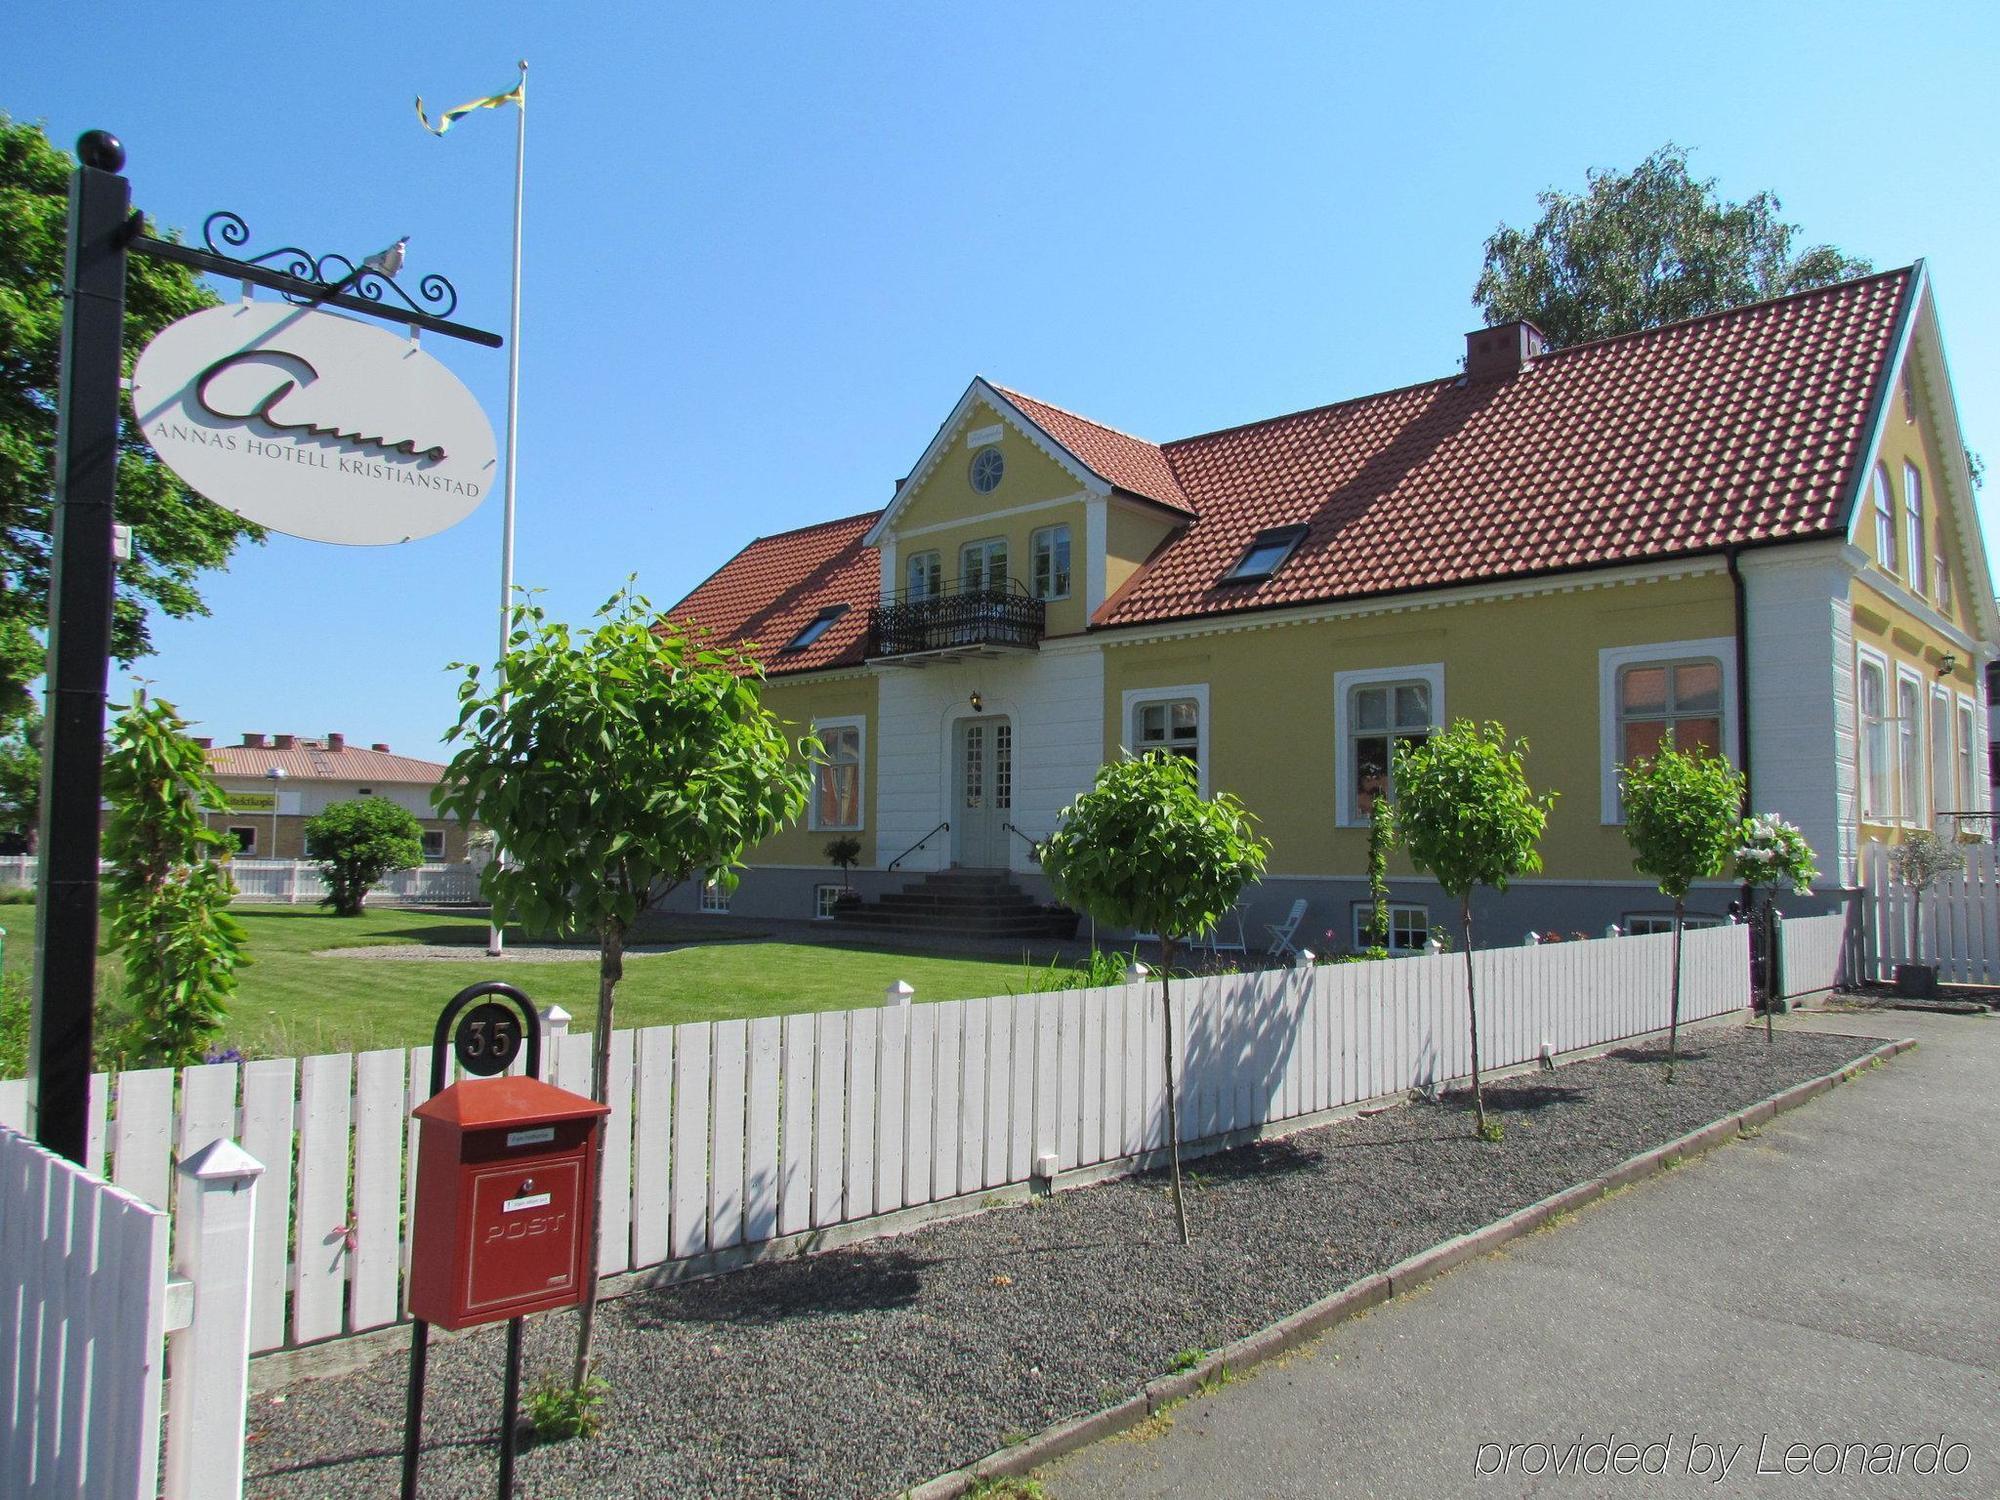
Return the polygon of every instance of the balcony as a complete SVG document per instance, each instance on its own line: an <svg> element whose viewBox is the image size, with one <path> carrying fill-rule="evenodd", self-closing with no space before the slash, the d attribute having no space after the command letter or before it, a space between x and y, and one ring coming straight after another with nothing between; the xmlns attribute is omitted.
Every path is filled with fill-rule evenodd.
<svg viewBox="0 0 2000 1500"><path fill-rule="evenodd" d="M1030 595L1018 579L987 585L949 584L939 591L914 594L907 591L888 596L870 608L866 655L872 659L896 659L918 667L929 662L1036 650L1046 631L1046 604Z"/></svg>

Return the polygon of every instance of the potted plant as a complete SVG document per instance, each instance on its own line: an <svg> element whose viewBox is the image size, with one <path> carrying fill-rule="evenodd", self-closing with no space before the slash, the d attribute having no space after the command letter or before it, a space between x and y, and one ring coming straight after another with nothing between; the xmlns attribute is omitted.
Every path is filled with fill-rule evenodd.
<svg viewBox="0 0 2000 1500"><path fill-rule="evenodd" d="M837 899L840 905L858 904L859 897L850 887L849 872L859 861L862 850L861 842L852 835L843 835L830 841L825 848L826 857L842 871L842 892Z"/></svg>
<svg viewBox="0 0 2000 1500"><path fill-rule="evenodd" d="M1926 999L1937 995L1937 965L1924 962L1922 903L1924 893L1949 876L1964 871L1965 856L1958 844L1926 829L1912 832L1890 852L1892 875L1912 892L1910 951L1915 961L1896 964L1893 977L1898 994Z"/></svg>

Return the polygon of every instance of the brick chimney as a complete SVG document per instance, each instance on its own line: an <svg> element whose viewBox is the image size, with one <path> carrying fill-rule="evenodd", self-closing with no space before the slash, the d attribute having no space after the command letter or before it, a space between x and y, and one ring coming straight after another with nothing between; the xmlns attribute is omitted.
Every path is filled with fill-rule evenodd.
<svg viewBox="0 0 2000 1500"><path fill-rule="evenodd" d="M374 742L370 747L373 751L386 753L390 751L390 745L380 742Z"/></svg>
<svg viewBox="0 0 2000 1500"><path fill-rule="evenodd" d="M265 735L260 732L245 732L243 736L242 748L265 748Z"/></svg>
<svg viewBox="0 0 2000 1500"><path fill-rule="evenodd" d="M327 732L325 744L327 750L337 752L345 749L345 739L344 734L337 732Z"/></svg>
<svg viewBox="0 0 2000 1500"><path fill-rule="evenodd" d="M296 743L296 736L288 733L281 733L273 735L273 748L280 750L289 750L294 748Z"/></svg>
<svg viewBox="0 0 2000 1500"><path fill-rule="evenodd" d="M1508 378L1519 373L1532 359L1544 352L1547 346L1546 336L1531 322L1519 320L1470 332L1466 336L1465 374L1470 381L1482 382Z"/></svg>
<svg viewBox="0 0 2000 1500"><path fill-rule="evenodd" d="M199 748L205 751L213 748L213 741L212 737L195 737L193 742Z"/></svg>

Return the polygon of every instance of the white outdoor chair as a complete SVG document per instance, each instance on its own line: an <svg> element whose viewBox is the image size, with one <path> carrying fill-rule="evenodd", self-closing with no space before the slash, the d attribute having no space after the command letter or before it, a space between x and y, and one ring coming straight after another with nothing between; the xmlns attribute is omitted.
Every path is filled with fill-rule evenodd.
<svg viewBox="0 0 2000 1500"><path fill-rule="evenodd" d="M1286 959L1296 955L1296 948L1292 940L1296 933L1309 903L1304 899L1294 900L1286 919L1281 924L1264 924L1271 935L1271 940L1265 956L1271 959Z"/></svg>
<svg viewBox="0 0 2000 1500"><path fill-rule="evenodd" d="M1240 908L1234 908L1222 915L1205 936L1205 946L1211 954L1218 955L1224 952L1248 953L1243 918ZM1233 928L1233 939L1229 934Z"/></svg>

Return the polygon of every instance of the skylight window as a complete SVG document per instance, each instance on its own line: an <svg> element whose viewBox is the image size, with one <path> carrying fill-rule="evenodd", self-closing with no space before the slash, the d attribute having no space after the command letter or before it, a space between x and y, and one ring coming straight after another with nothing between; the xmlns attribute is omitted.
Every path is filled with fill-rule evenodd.
<svg viewBox="0 0 2000 1500"><path fill-rule="evenodd" d="M786 652L802 651L816 643L839 617L846 612L847 605L839 605L824 609L803 627L782 650Z"/></svg>
<svg viewBox="0 0 2000 1500"><path fill-rule="evenodd" d="M1227 583L1257 581L1268 578L1280 568L1306 534L1307 527L1297 525L1261 531L1255 536L1242 556L1221 581Z"/></svg>

